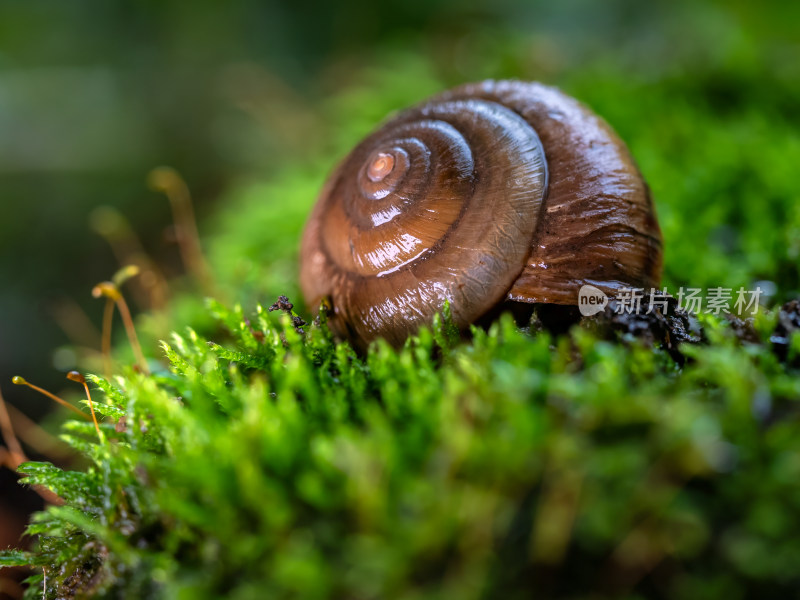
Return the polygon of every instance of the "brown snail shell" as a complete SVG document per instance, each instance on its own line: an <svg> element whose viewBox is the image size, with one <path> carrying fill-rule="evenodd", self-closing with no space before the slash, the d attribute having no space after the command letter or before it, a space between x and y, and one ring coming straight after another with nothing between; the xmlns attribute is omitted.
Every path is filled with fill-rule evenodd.
<svg viewBox="0 0 800 600"><path fill-rule="evenodd" d="M577 305L580 286L590 284L609 294L628 287L650 288L659 285L662 259L661 235L648 189L625 146L605 122L580 103L553 88L541 84L515 81L487 81L454 88L393 116L355 148L328 179L304 231L301 252L301 287L308 306L317 307L326 299L333 305L329 323L334 333L362 347L380 336L397 346L450 301L454 323L464 329L505 301Z"/></svg>

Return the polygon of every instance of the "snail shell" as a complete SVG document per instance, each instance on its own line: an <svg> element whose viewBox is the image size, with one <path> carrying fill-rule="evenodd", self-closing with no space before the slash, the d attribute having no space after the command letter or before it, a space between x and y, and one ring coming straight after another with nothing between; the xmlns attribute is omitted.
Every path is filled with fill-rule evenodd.
<svg viewBox="0 0 800 600"><path fill-rule="evenodd" d="M397 347L449 301L454 323L464 329L505 301L577 305L579 287L588 283L611 295L623 287L648 288L659 285L662 257L661 237L649 191L625 146L605 122L580 103L553 88L541 84L515 81L489 81L457 87L393 116L358 145L330 176L307 224L302 240L300 284L307 304L316 308L325 299L333 306L329 323L334 332L361 347L381 336Z"/></svg>

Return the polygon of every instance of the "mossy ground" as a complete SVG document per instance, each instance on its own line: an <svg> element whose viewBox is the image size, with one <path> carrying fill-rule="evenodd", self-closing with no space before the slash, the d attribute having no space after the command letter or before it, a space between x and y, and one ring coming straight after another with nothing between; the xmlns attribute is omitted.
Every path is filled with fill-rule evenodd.
<svg viewBox="0 0 800 600"><path fill-rule="evenodd" d="M28 595L39 598L46 574L48 598L69 596L69 590L106 597L349 598L524 598L534 590L543 597L637 597L654 589L674 598L757 597L796 589L800 581L800 463L798 407L800 379L779 362L766 344L742 344L727 325L705 318L709 346L683 346L689 362L680 369L667 353L630 340L602 341L578 326L568 336L528 335L506 316L465 344L444 320L395 351L381 342L360 358L347 345L334 343L323 324L306 325L300 334L289 316L258 308L251 314L210 302L209 311L228 332L210 341L188 329L162 345L170 366L148 376L131 371L110 381L91 378L106 397L94 409L106 417L99 440L92 423L68 421L62 437L90 461L86 470L64 472L44 462L22 465L25 483L47 486L66 501L37 515L28 531L39 536L35 554L3 556L6 563L29 562L37 566ZM763 315L754 325L765 343L775 322Z"/></svg>

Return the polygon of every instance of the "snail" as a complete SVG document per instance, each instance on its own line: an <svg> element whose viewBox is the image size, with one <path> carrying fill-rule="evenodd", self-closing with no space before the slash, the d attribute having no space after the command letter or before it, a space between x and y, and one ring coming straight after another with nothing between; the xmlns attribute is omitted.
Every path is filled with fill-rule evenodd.
<svg viewBox="0 0 800 600"><path fill-rule="evenodd" d="M659 285L662 261L661 235L649 189L623 142L599 116L559 90L536 82L486 81L453 88L392 116L351 151L329 177L307 223L302 237L300 285L307 305L314 307L330 302L329 324L334 333L362 348L380 336L396 347L449 303L454 324L462 329L510 303L577 305L579 288L588 283L610 296L622 288L651 288Z"/></svg>

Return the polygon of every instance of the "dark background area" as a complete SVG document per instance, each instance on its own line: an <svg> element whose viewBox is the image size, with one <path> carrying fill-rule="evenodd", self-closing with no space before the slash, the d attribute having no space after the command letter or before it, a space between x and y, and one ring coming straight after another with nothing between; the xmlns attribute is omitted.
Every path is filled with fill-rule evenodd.
<svg viewBox="0 0 800 600"><path fill-rule="evenodd" d="M103 304L89 295L93 284L108 278L119 266L107 242L97 232L98 207L113 207L126 217L147 251L172 280L184 273L171 233L168 201L145 185L148 172L159 165L174 166L191 186L202 235L212 232L227 191L247 179L271 180L285 165L345 148L336 122L326 122L332 101L348 103L340 91L361 85L364 69L390 80L392 65L425 61L439 81L450 85L486 77L524 77L562 84L589 65L598 73L609 67L621 81L630 75L642 89L662 78L678 79L690 99L684 72L707 67L707 78L697 80L705 98L722 113L762 103L787 120L798 117L792 95L780 91L796 82L800 41L800 9L798 3L587 1L548 2L419 0L393 3L284 3L241 0L227 3L171 0L128 2L40 0L29 2L0 2L0 386L7 401L39 420L52 406L29 390L9 385L15 373L55 391L64 387L72 355L58 351L76 340L65 332L64 319L89 340L97 339ZM1 470L0 489L4 510L27 505L12 473ZM346 110L358 114L370 90L360 89ZM737 223L714 233L723 250ZM797 272L786 259L784 282L797 286ZM766 89L748 84L759 77L776 84ZM753 59L752 47L763 49L770 62ZM672 222L668 208L661 215L667 233ZM648 154L637 155L647 166Z"/></svg>

